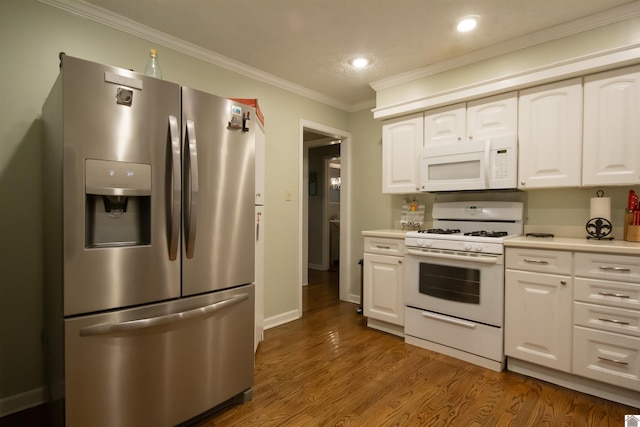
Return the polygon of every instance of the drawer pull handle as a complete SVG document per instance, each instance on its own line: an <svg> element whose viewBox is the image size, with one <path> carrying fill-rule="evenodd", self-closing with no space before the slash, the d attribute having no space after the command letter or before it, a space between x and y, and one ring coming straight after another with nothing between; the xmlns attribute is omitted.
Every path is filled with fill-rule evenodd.
<svg viewBox="0 0 640 427"><path fill-rule="evenodd" d="M378 245L375 246L379 249L390 249L390 246Z"/></svg>
<svg viewBox="0 0 640 427"><path fill-rule="evenodd" d="M524 262L528 263L537 264L541 264L545 265L549 263L548 262L544 260L534 259L526 258L525 257Z"/></svg>
<svg viewBox="0 0 640 427"><path fill-rule="evenodd" d="M628 268L620 267L601 266L600 266L599 269L607 271L624 272L628 272L632 271Z"/></svg>
<svg viewBox="0 0 640 427"><path fill-rule="evenodd" d="M620 321L615 319L603 318L598 318L599 321L608 322L623 325L629 325L629 322Z"/></svg>
<svg viewBox="0 0 640 427"><path fill-rule="evenodd" d="M606 292L598 292L599 295L606 296L624 298L630 298L630 296L628 295L614 293Z"/></svg>
<svg viewBox="0 0 640 427"><path fill-rule="evenodd" d="M465 321L444 316L433 313L423 312L420 314L424 317L429 318L440 321L464 327L471 329L475 329L476 327L475 323Z"/></svg>
<svg viewBox="0 0 640 427"><path fill-rule="evenodd" d="M608 358L599 356L596 357L601 360L606 361L626 366L629 365L627 362L625 362L618 360Z"/></svg>

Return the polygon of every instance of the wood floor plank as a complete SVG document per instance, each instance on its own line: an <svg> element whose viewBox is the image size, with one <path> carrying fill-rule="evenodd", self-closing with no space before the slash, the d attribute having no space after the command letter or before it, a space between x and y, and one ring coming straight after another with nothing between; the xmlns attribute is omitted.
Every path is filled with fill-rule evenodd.
<svg viewBox="0 0 640 427"><path fill-rule="evenodd" d="M356 305L338 301L337 272L310 272L310 284L303 290L303 318L268 330L256 356L254 394L252 401L223 411L197 423L197 427L235 426L309 426L518 426L624 426L624 414L640 413L640 409L614 403L511 372L495 372L440 354L406 344L401 338L367 328L365 317L356 313Z"/></svg>

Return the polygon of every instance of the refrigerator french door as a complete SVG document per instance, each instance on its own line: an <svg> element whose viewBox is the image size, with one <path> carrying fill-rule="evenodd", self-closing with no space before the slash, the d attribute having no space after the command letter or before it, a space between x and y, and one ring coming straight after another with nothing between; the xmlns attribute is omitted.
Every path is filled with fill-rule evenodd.
<svg viewBox="0 0 640 427"><path fill-rule="evenodd" d="M104 426L177 425L234 398L250 399L253 380L254 294L254 155L253 132L243 121L251 107L127 70L97 64L61 54L61 72L42 110L45 141L45 285L47 370L54 423L66 422L66 426Z"/></svg>

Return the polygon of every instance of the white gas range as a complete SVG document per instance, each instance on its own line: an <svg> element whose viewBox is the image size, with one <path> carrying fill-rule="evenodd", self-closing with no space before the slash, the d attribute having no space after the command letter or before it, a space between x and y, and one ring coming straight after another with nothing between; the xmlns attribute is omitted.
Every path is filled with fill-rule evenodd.
<svg viewBox="0 0 640 427"><path fill-rule="evenodd" d="M434 229L408 232L405 236L407 251L405 258L405 342L447 354L500 372L504 367L503 337L504 305L504 278L503 241L507 238L523 234L523 205L519 202L474 201L434 203L432 213Z"/></svg>

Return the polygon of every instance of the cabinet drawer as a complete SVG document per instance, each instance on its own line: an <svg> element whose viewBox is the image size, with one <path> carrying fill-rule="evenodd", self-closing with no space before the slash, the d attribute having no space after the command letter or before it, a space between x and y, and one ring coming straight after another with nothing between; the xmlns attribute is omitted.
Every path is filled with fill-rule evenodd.
<svg viewBox="0 0 640 427"><path fill-rule="evenodd" d="M396 256L404 256L406 252L406 248L404 244L404 238L395 239L391 238L365 237L364 242L364 252Z"/></svg>
<svg viewBox="0 0 640 427"><path fill-rule="evenodd" d="M618 386L635 390L640 389L640 338L632 337L609 332L599 331L584 328L579 326L574 326L574 373L582 376Z"/></svg>
<svg viewBox="0 0 640 427"><path fill-rule="evenodd" d="M576 302L574 304L574 321L575 325L593 328L595 329L640 337L640 311L624 309L599 305Z"/></svg>
<svg viewBox="0 0 640 427"><path fill-rule="evenodd" d="M632 256L604 254L588 253L575 253L575 276L588 277L609 280L616 280L640 283L640 257Z"/></svg>
<svg viewBox="0 0 640 427"><path fill-rule="evenodd" d="M448 346L497 361L503 361L503 329L439 314L407 307L405 313L405 334L440 344L444 343Z"/></svg>
<svg viewBox="0 0 640 427"><path fill-rule="evenodd" d="M537 249L515 248L507 248L505 266L509 269L514 269L555 274L563 274L567 275L571 274L572 256L571 252L542 250Z"/></svg>
<svg viewBox="0 0 640 427"><path fill-rule="evenodd" d="M576 277L574 280L574 300L630 309L640 310L640 284L581 278Z"/></svg>

